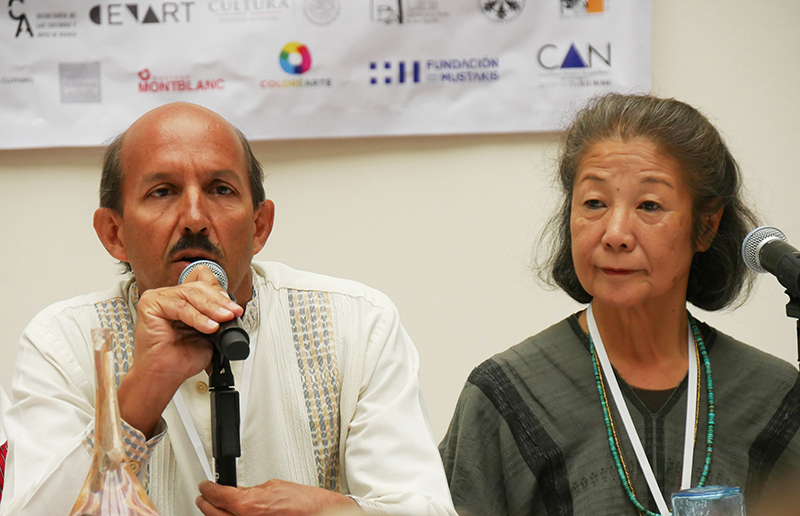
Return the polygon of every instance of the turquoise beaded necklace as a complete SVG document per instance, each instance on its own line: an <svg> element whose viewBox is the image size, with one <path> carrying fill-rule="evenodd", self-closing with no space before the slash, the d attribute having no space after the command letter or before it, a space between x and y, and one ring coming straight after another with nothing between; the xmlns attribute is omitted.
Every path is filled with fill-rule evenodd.
<svg viewBox="0 0 800 516"><path fill-rule="evenodd" d="M595 377L607 431L609 444L614 461L624 489L628 497L639 512L651 516L662 516L645 508L638 500L633 490L616 436L610 411L609 411L601 374L598 365L598 361L594 343L590 335L590 349ZM699 350L703 360L707 385L708 401L708 423L706 441L706 453L704 467L697 487L704 486L709 473L712 455L715 420L715 411L712 376L709 358L700 333L694 318L689 314L689 318L696 345Z"/></svg>

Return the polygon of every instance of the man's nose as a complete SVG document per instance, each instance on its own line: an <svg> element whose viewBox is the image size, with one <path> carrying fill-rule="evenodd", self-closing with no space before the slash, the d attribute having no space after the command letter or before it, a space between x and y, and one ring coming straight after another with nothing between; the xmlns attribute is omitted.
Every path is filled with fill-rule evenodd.
<svg viewBox="0 0 800 516"><path fill-rule="evenodd" d="M635 243L635 238L633 232L629 212L622 207L614 207L606 214L607 222L602 242L604 246L614 250L633 250Z"/></svg>
<svg viewBox="0 0 800 516"><path fill-rule="evenodd" d="M190 188L184 191L184 196L182 204L181 223L183 233L208 234L209 228L209 222L205 198L199 190L200 189Z"/></svg>

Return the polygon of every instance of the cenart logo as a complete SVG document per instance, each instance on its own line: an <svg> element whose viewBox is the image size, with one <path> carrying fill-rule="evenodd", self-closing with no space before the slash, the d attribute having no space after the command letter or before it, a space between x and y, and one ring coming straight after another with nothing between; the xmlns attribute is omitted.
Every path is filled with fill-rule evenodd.
<svg viewBox="0 0 800 516"><path fill-rule="evenodd" d="M190 75L186 74L180 75L154 75L146 68L138 72L139 83L138 88L139 93L182 92L223 90L225 86L225 80L221 78L193 80Z"/></svg>
<svg viewBox="0 0 800 516"><path fill-rule="evenodd" d="M522 12L525 6L525 0L479 0L479 4L482 12L490 18L497 21L509 21L518 17Z"/></svg>
<svg viewBox="0 0 800 516"><path fill-rule="evenodd" d="M290 74L303 74L310 70L312 62L311 55L307 47L301 43L295 42L290 42L282 48L279 58L281 68L286 72Z"/></svg>
<svg viewBox="0 0 800 516"><path fill-rule="evenodd" d="M413 61L409 63L405 61L398 61L394 63L390 61L384 61L381 63L371 61L369 67L373 74L370 78L370 84L375 85L379 83L390 85L396 81L397 84L416 83L420 82L420 61Z"/></svg>
<svg viewBox="0 0 800 516"><path fill-rule="evenodd" d="M161 4L112 3L108 4L97 4L90 9L89 16L92 22L99 25L105 24L110 25L122 25L126 23L155 24L160 23L189 23L191 19L191 9L194 5L194 1L181 1L179 2L165 2Z"/></svg>
<svg viewBox="0 0 800 516"><path fill-rule="evenodd" d="M34 36L28 19L26 13L15 9L14 3L24 4L24 0L9 0L9 16L18 22L15 38L20 36L23 31L27 33L30 37Z"/></svg>
<svg viewBox="0 0 800 516"><path fill-rule="evenodd" d="M537 55L538 63L544 68L549 70L566 69L580 69L602 67L609 70L611 66L611 44L606 43L605 54L589 43L582 55L574 43L566 51L554 44L547 44L541 47Z"/></svg>

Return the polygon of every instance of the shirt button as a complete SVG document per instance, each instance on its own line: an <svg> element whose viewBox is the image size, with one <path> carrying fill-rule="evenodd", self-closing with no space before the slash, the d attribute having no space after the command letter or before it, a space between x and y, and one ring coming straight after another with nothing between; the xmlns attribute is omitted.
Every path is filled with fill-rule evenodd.
<svg viewBox="0 0 800 516"><path fill-rule="evenodd" d="M141 466L139 462L135 461L130 461L129 460L128 465L130 469L134 474L134 475L138 474L139 470Z"/></svg>
<svg viewBox="0 0 800 516"><path fill-rule="evenodd" d="M205 394L208 390L208 386L205 382L199 381L201 382L197 382L196 387L197 392L201 394Z"/></svg>

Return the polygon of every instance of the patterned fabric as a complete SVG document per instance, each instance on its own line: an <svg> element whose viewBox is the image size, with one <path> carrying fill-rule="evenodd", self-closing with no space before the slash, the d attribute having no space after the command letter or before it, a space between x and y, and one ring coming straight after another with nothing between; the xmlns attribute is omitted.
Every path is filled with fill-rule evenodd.
<svg viewBox="0 0 800 516"><path fill-rule="evenodd" d="M0 448L0 500L2 500L2 494L4 483L5 470L7 449L8 444L4 443Z"/></svg>
<svg viewBox="0 0 800 516"><path fill-rule="evenodd" d="M339 442L338 438L340 430L339 411L339 372L334 347L332 321L328 314L330 303L327 293L317 291L313 292L288 290L288 297L293 340L297 358L298 369L302 382L313 446L318 475L318 486L338 492L339 482Z"/></svg>
<svg viewBox="0 0 800 516"><path fill-rule="evenodd" d="M134 357L133 347L135 326L131 312L137 310L139 295L136 280L130 282L126 290L127 298L115 297L98 302L94 306L100 328L112 329L111 351L113 352L116 384L118 388L133 363ZM149 489L149 459L157 446L165 436L166 428L162 424L157 428L156 435L149 440L138 430L122 420L123 439L129 461L148 465L138 476L144 487ZM258 324L257 291L253 285L251 300L246 306L242 319L242 324L246 331L252 332ZM94 447L94 429L91 425L84 434L84 444L90 451Z"/></svg>
<svg viewBox="0 0 800 516"><path fill-rule="evenodd" d="M563 515L596 513L600 507L603 514L637 514L622 487L611 453L591 364L588 337L581 328L576 314L479 365L471 374L463 390L447 435L439 446L456 508L474 516ZM709 485L737 485L744 488L748 515L753 502L800 492L794 483L800 476L800 379L792 365L741 343L702 324L713 372L716 412L715 437ZM680 489L687 384L685 378L658 412L651 412L622 378L619 385L661 490L668 494ZM653 512L656 508L627 436L619 440L639 500ZM696 445L693 462L693 482L697 482L704 463L705 447ZM698 414L698 429L707 427L708 407L701 402ZM705 384L700 399L706 399Z"/></svg>

